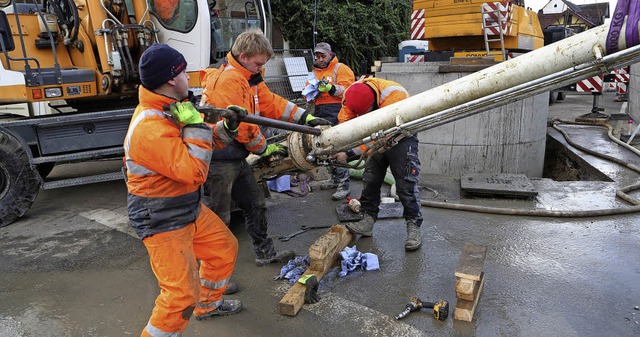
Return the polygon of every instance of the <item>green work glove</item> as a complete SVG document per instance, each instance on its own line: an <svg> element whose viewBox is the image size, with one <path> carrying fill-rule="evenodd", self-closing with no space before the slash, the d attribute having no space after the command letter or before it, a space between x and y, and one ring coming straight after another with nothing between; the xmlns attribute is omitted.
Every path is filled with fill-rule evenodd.
<svg viewBox="0 0 640 337"><path fill-rule="evenodd" d="M327 120L323 119L324 118L319 118L309 114L306 118L305 123L306 125L314 127L320 125L332 125L332 123Z"/></svg>
<svg viewBox="0 0 640 337"><path fill-rule="evenodd" d="M172 116L181 124L185 126L187 125L204 123L201 116L199 111L195 108L191 102L172 102L169 108Z"/></svg>
<svg viewBox="0 0 640 337"><path fill-rule="evenodd" d="M328 92L332 89L333 85L325 82L320 82L318 86L318 91L323 93Z"/></svg>
<svg viewBox="0 0 640 337"><path fill-rule="evenodd" d="M268 144L266 150L261 154L260 155L261 157L265 157L269 156L273 154L279 154L286 155L287 153L287 148L284 146L280 144L275 143L273 144Z"/></svg>
<svg viewBox="0 0 640 337"><path fill-rule="evenodd" d="M224 114L223 117L225 118L224 125L228 130L232 132L236 132L242 119L248 114L247 110L241 107L234 105L230 105L226 108L234 114Z"/></svg>

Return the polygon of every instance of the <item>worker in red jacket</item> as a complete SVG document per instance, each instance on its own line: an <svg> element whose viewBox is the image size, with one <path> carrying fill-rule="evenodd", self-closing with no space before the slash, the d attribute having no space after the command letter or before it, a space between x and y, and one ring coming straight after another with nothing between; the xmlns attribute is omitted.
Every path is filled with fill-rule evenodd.
<svg viewBox="0 0 640 337"><path fill-rule="evenodd" d="M314 52L314 60L312 73L319 82L317 89L319 93L314 100L314 116L326 119L334 125L338 124L338 114L343 104L341 104L345 90L355 81L355 76L352 70L346 65L339 62L337 55L333 52L329 43L321 42L316 45ZM332 200L341 200L350 195L349 176L349 172L348 168L342 167L331 167L332 175L332 179L320 185L321 189L336 189L336 191L332 196Z"/></svg>
<svg viewBox="0 0 640 337"><path fill-rule="evenodd" d="M420 162L418 156L418 138L414 135L402 139L392 148L380 154L374 154L368 161L365 167L363 177L364 187L360 198L361 210L364 214L364 218L357 222L346 223L346 227L354 233L372 237L374 224L377 219L381 199L380 194L382 184L388 167L395 179L397 194L404 209L403 216L406 221L407 235L404 248L409 251L418 249L421 245L421 237L420 228L423 221L418 186L420 171ZM409 94L400 84L387 80L375 78L367 78L354 83L346 90L338 118L341 123L408 98ZM341 162L346 162L349 157L354 157L367 150L364 145L359 148L336 154L336 158Z"/></svg>
<svg viewBox="0 0 640 337"><path fill-rule="evenodd" d="M187 63L182 54L165 44L154 44L142 54L139 64L139 72L142 85L139 89L139 104L135 110L124 142L128 211L130 222L148 251L152 268L161 290L150 318L141 336L176 336L183 332L192 314L198 319L237 313L242 307L241 301L221 299L235 266L238 249L237 240L221 219L201 203L201 188L206 179L213 147L220 148L234 140L240 117L229 118L214 124L204 123L202 116L188 100L188 84ZM247 112L237 107L229 107L240 115Z"/></svg>
<svg viewBox="0 0 640 337"><path fill-rule="evenodd" d="M238 135L229 146L213 154L205 190L205 200L214 212L219 215L225 223L230 224L232 200L244 212L246 230L252 241L256 257L255 262L259 267L272 263L286 262L296 256L293 251L277 251L267 233L266 203L262 187L258 184L246 159L250 153L265 157L275 154L286 154L286 149L278 143L268 144L259 126L243 122L237 130ZM264 66L271 57L273 52L270 42L260 30L250 30L239 34L227 56L228 63L219 68L210 68L203 72L202 81L204 85L202 101L212 106L223 107L234 105L244 108L248 113L289 122L310 125L330 125L329 121L314 117L293 103L271 92L263 80L261 73Z"/></svg>

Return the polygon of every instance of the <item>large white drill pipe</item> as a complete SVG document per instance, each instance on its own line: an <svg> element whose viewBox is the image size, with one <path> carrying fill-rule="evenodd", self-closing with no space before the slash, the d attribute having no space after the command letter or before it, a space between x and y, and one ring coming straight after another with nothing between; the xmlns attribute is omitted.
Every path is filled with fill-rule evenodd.
<svg viewBox="0 0 640 337"><path fill-rule="evenodd" d="M355 142L369 137L374 133L394 127L501 91L590 62L599 61L606 53L606 41L610 26L602 25L552 44L482 70L408 98L392 105L385 107L323 131L313 142L314 154L325 154L347 148ZM623 26L618 43L620 50L626 49L625 30Z"/></svg>

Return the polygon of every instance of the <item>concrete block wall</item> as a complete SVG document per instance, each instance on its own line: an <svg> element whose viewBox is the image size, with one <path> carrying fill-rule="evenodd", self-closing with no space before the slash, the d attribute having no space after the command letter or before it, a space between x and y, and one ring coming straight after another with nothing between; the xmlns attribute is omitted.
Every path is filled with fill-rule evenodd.
<svg viewBox="0 0 640 337"><path fill-rule="evenodd" d="M629 78L630 76L630 81L627 89L629 94L628 99L628 113L631 118L634 119L634 127L640 123L640 64L632 64L630 67ZM640 136L636 134L634 138Z"/></svg>
<svg viewBox="0 0 640 337"><path fill-rule="evenodd" d="M470 173L485 173L492 174L499 173L524 174L530 177L542 177L546 136L546 127L548 112L548 93L533 96L444 125L420 132L418 138L420 142L420 157L423 173L451 175L462 175ZM381 72L376 73L376 77L392 80L402 84L412 96L464 76L469 73L438 73L439 63L383 63Z"/></svg>

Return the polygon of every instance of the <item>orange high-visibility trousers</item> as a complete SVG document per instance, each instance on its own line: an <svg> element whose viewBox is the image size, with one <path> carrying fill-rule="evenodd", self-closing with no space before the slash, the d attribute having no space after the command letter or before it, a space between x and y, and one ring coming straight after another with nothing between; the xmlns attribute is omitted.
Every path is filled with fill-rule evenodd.
<svg viewBox="0 0 640 337"><path fill-rule="evenodd" d="M216 309L235 266L238 250L238 241L222 220L206 206L201 205L201 210L195 222L176 230L156 234L142 240L149 252L151 266L161 290L156 300L154 309L147 325L143 330L141 336L177 336L183 332L196 305L208 309L199 309L205 312ZM201 260L199 273L196 259Z"/></svg>

